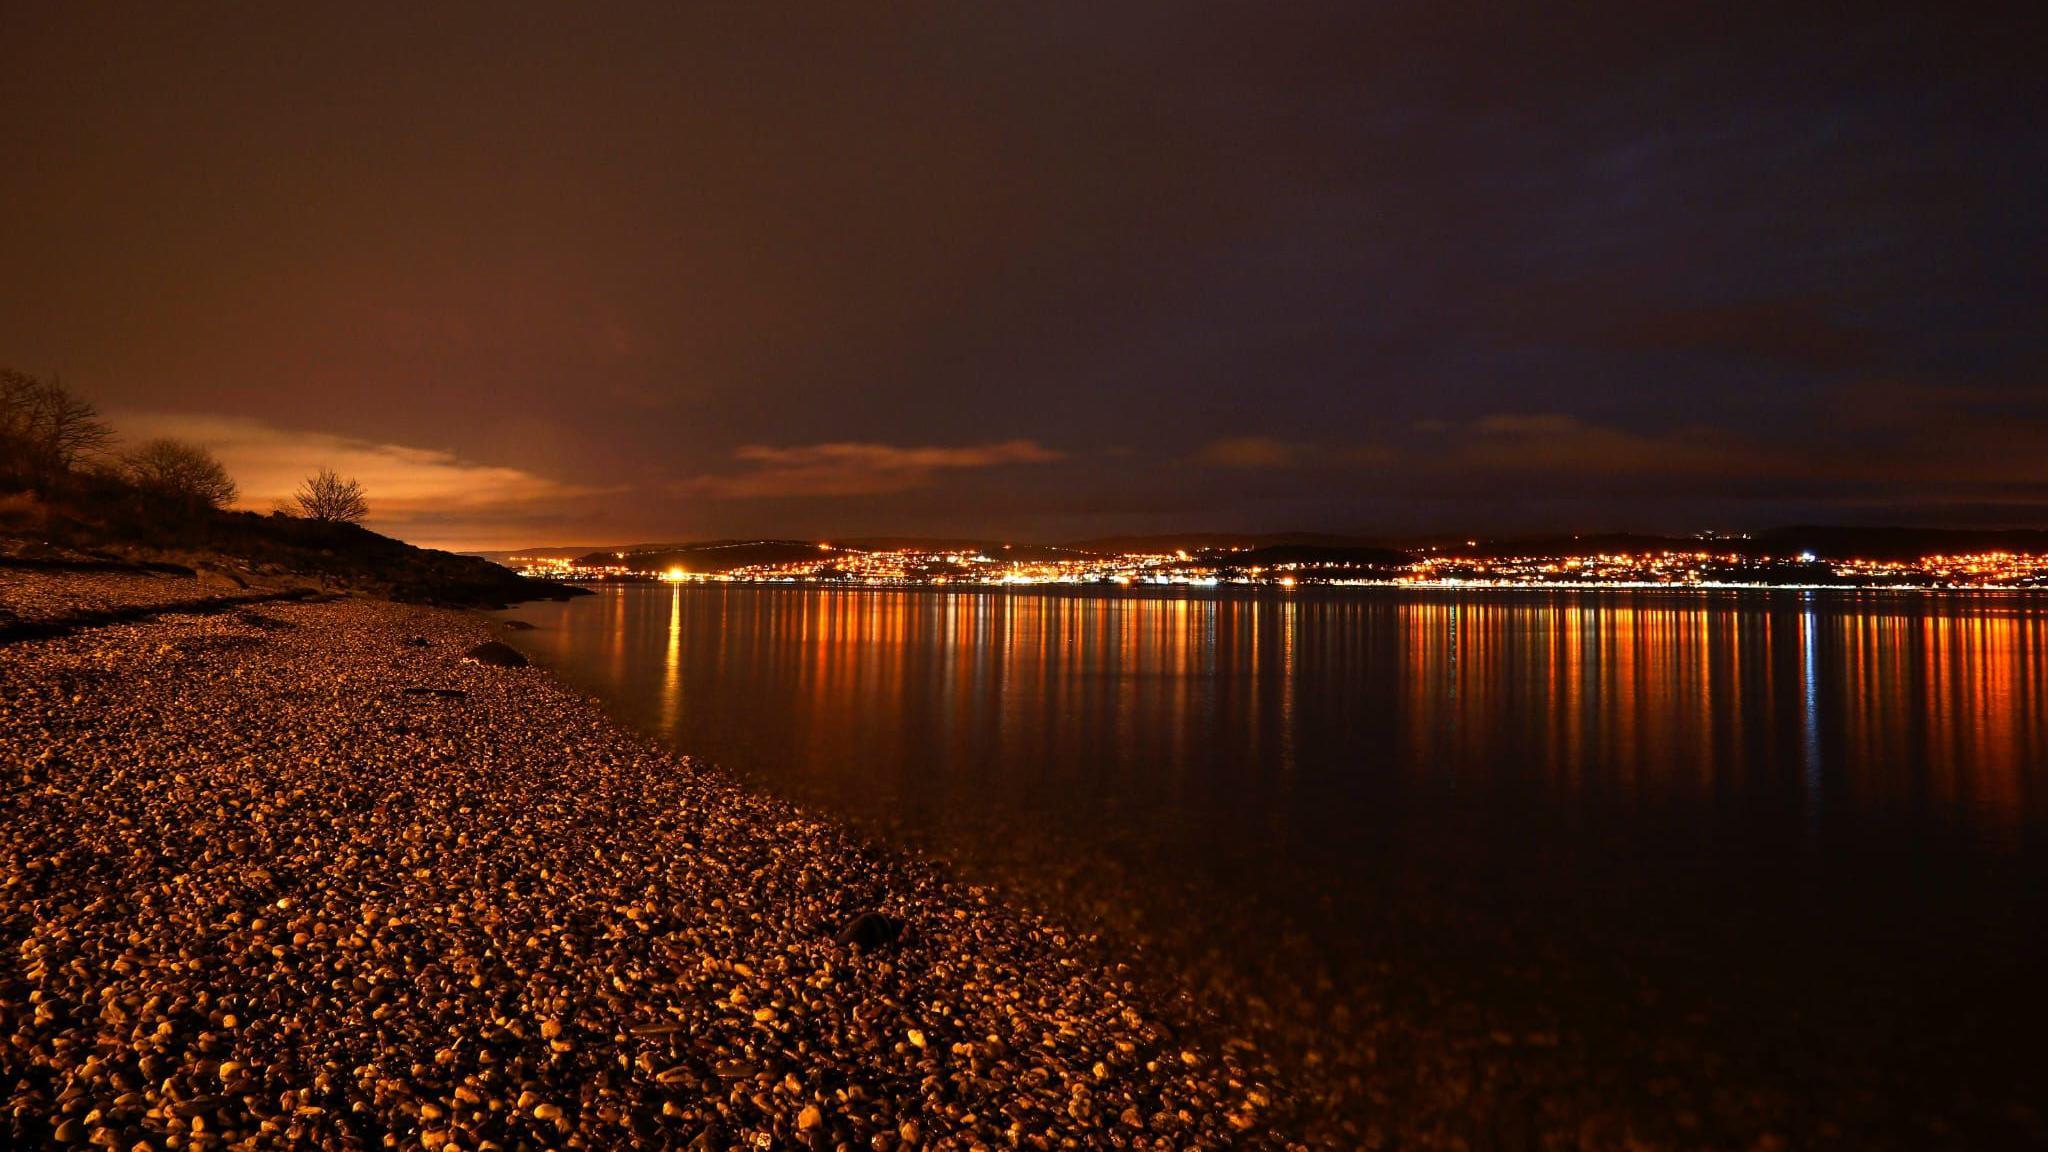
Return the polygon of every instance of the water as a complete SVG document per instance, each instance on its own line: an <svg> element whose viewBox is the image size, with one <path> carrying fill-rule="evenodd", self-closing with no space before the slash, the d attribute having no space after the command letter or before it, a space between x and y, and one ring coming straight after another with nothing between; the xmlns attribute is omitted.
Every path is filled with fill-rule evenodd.
<svg viewBox="0 0 2048 1152"><path fill-rule="evenodd" d="M594 597L515 610L537 628L511 637L635 725L774 791L837 814L1100 929L1217 1019L1283 1052L1351 1130L1414 1138L1421 1117L1462 1117L1485 1140L1516 1110L1540 1131L1596 1113L1637 1133L1744 1140L1760 1132L1920 1146L2039 1137L2048 955L2048 601L2018 597L1902 594L1301 591L1278 594L709 587L610 586Z"/></svg>

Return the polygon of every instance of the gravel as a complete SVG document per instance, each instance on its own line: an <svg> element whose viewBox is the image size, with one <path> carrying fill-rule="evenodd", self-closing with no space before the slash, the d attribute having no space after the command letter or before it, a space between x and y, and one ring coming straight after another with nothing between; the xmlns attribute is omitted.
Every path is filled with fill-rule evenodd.
<svg viewBox="0 0 2048 1152"><path fill-rule="evenodd" d="M51 624L98 612L173 609L182 606L211 606L240 592L233 584L183 575L142 571L77 571L56 575L44 570L11 567L0 562L0 623Z"/></svg>
<svg viewBox="0 0 2048 1152"><path fill-rule="evenodd" d="M627 734L539 669L487 667L461 655L491 635L487 621L454 613L355 600L116 624L0 648L0 997L0 1133L18 1143L92 1143L111 1148L1194 1148L1283 1147L1295 1107L1263 1053L1148 997L1145 982L1098 941L825 823ZM12 603L45 591L16 580Z"/></svg>

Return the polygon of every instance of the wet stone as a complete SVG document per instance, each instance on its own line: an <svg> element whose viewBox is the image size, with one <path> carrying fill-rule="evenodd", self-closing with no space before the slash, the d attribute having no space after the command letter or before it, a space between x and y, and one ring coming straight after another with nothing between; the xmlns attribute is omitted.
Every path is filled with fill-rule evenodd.
<svg viewBox="0 0 2048 1152"><path fill-rule="evenodd" d="M493 640L477 644L465 651L465 658L485 665L499 667L524 667L529 663L524 654L504 643Z"/></svg>
<svg viewBox="0 0 2048 1152"><path fill-rule="evenodd" d="M861 914L846 923L836 935L835 942L843 946L855 946L865 950L878 949L895 943L903 933L903 926L901 922L879 912L870 911Z"/></svg>
<svg viewBox="0 0 2048 1152"><path fill-rule="evenodd" d="M425 686L408 686L401 689L403 695L411 697L427 697L457 700L466 698L467 692L461 689Z"/></svg>

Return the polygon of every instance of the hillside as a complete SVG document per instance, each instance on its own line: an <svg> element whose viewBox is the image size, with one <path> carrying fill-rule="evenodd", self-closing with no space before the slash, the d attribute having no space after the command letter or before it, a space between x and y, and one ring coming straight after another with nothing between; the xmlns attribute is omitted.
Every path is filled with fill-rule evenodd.
<svg viewBox="0 0 2048 1152"><path fill-rule="evenodd" d="M1098 537L1069 543L1063 546L1071 550L1101 554L1169 554L1176 551L1207 552L1293 547L1351 549L1401 547L1383 538L1341 534L1297 531L1265 533L1198 532Z"/></svg>
<svg viewBox="0 0 2048 1152"><path fill-rule="evenodd" d="M352 524L253 513L164 507L114 487L83 484L59 497L8 496L0 518L0 567L121 564L187 570L246 588L309 586L328 591L352 591L401 601L464 606L485 606L586 594L585 590L526 577L479 558L417 547Z"/></svg>
<svg viewBox="0 0 2048 1152"><path fill-rule="evenodd" d="M673 569L695 574L715 574L753 565L786 563L816 557L820 550L816 543L785 540L721 540L697 543L669 545L633 550L625 549L596 551L582 558L583 562L594 565L619 564L637 572L657 573Z"/></svg>

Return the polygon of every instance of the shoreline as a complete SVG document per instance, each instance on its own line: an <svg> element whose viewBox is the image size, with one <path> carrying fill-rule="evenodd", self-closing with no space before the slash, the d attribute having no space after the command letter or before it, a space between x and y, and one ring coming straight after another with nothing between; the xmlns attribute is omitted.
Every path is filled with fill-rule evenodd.
<svg viewBox="0 0 2048 1152"><path fill-rule="evenodd" d="M674 748L713 751L755 788L806 800L878 842L908 845L1032 908L1095 930L1120 955L1145 955L1161 1002L1185 996L1274 1057L1309 1142L1328 1147L1540 1148L1973 1147L2038 1138L2022 1029L1971 1027L1970 1013L1993 1002L2018 1011L2034 1001L2016 988L1860 1041L1865 1023L1925 997L1910 948L1879 946L1874 963L1822 931L1778 936L1781 959L1751 961L1739 944L1697 946L1732 926L1766 923L1804 900L1750 901L1740 880L1653 862L1642 882L1607 877L1598 854L1611 836L1544 850L1532 872L1497 851L1494 865L1457 866L1458 835L1400 847L1370 874L1298 869L1240 886L1216 874L1182 885L1174 858L1199 870L1192 843L1067 822L1117 805L1034 806L1032 790L1054 794L1099 763L1138 769L1114 758L1125 746L1045 749L962 774L997 798L964 802L924 760L1005 746L988 710L966 716L919 688L920 667L893 656L850 661L845 645L868 643L872 621L897 619L893 602L826 644L830 619L743 597L800 595L800 589L735 587L711 593L718 606L677 615L665 590L654 608L614 610L629 590L581 606L537 605L511 615L539 628L508 636L631 725ZM1834 885L1855 865L1826 866L1792 848L1772 874ZM1848 915L1816 921L1859 933L1934 919ZM727 634L750 646L801 635L800 648L737 657L723 646ZM1812 971L1833 971L1843 990L1809 999L1798 991ZM848 721L900 701L905 724ZM987 675L1029 679L1038 664L994 664ZM947 746L931 720L935 714L974 740ZM946 615L899 646L955 633ZM2003 980L1996 953L1960 971ZM887 592L802 590L825 603ZM1070 776L1039 779L1038 763L1071 766ZM868 756L854 733L895 751ZM1636 852L1658 838L1648 831L1629 840ZM1022 628L1021 651L1044 634Z"/></svg>
<svg viewBox="0 0 2048 1152"><path fill-rule="evenodd" d="M459 655L494 633L484 615L350 599L161 616L0 645L1 727L25 755L1 777L3 929L21 963L0 980L0 1066L16 1140L212 1147L330 1146L953 1147L992 1146L1281 1147L1291 1108L1270 1061L1240 1041L1214 1046L1086 935L741 785L718 769L656 747L543 670L486 668ZM901 925L901 938L869 950L834 938L869 911Z"/></svg>

